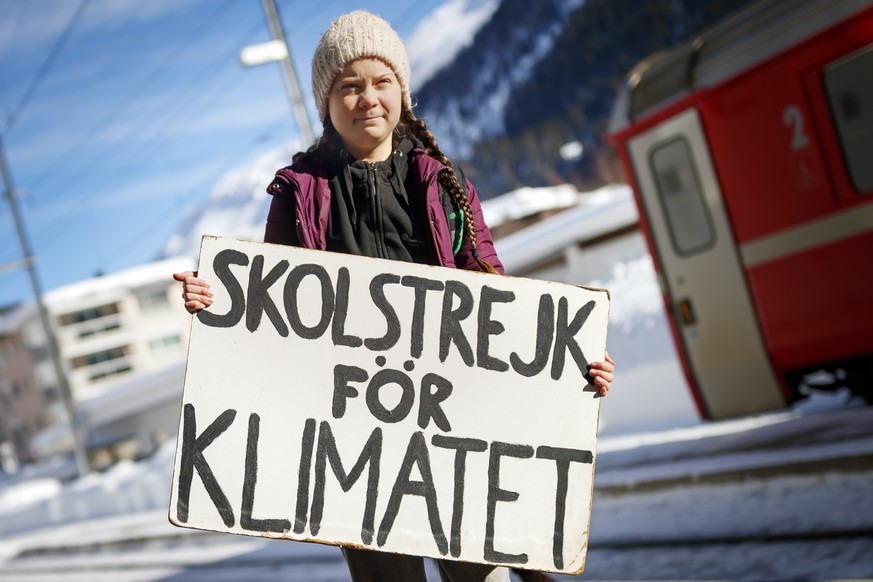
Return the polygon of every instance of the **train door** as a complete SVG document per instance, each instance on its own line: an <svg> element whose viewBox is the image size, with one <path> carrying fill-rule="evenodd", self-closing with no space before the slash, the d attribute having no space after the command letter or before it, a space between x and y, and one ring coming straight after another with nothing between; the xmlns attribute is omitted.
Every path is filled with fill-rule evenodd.
<svg viewBox="0 0 873 582"><path fill-rule="evenodd" d="M770 363L747 287L734 238L697 111L692 108L629 140L628 149L643 206L662 270L663 280L676 323L683 353L698 394L710 418L720 418L785 407L786 399Z"/></svg>

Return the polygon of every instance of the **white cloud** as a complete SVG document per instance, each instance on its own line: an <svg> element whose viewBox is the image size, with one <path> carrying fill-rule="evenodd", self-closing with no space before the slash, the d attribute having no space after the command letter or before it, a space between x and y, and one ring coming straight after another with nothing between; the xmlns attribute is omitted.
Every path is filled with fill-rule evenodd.
<svg viewBox="0 0 873 582"><path fill-rule="evenodd" d="M80 3L67 0L47 0L23 2L19 0L0 0L0 49L0 58L13 56L25 46L27 51L36 48L47 50L63 31L78 8ZM91 0L77 26L78 33L117 28L130 22L144 22L156 19L166 14L186 9L193 4L204 3L208 0Z"/></svg>

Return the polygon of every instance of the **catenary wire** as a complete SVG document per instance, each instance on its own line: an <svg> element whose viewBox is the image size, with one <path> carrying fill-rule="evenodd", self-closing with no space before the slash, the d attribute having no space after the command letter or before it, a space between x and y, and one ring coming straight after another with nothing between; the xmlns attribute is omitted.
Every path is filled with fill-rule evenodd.
<svg viewBox="0 0 873 582"><path fill-rule="evenodd" d="M217 74L227 62L227 54L222 54L197 76L193 78L193 82L185 89L196 89L197 93L189 98L187 90L185 97L169 101L171 105L157 121L151 118L144 118L142 122L134 127L133 134L146 135L145 141L137 147L121 150L121 157L117 159L113 169L102 180L100 185L93 188L92 193L83 197L79 202L84 206L88 205L110 185L120 183L116 180L125 173L130 165L138 160L156 161L158 155L166 152L166 140L186 122L191 120L196 112L203 111L202 102L214 96L219 96L236 81L242 72L238 70L226 69L224 74ZM213 83L214 89L208 91L204 90L202 81L208 80ZM80 174L69 179L74 182L84 174ZM99 164L105 160L95 160ZM191 111L182 115L185 110Z"/></svg>
<svg viewBox="0 0 873 582"><path fill-rule="evenodd" d="M42 82L49 72L53 64L83 16L91 0L81 0L75 11L62 32L56 40L51 50L33 78L24 93L5 120L3 128L0 134L6 134L21 116L27 107Z"/></svg>
<svg viewBox="0 0 873 582"><path fill-rule="evenodd" d="M89 158L85 165L73 169L73 173L68 172L49 174L40 181L37 192L32 192L25 202L30 206L49 201L39 193L67 191L69 183L74 183L92 171L95 165L105 165L106 156L122 150L114 143ZM120 115L124 108L132 101L129 97L137 95L161 70L166 64L166 59L147 74L139 84L129 93L128 98L122 99L121 105L102 118L84 138L67 151L67 155L80 147ZM33 96L40 80L44 77L53 61L80 19L84 9L91 0L83 0L40 70L28 93L27 99L22 99L19 111ZM167 102L163 102L155 112L167 110L166 105L191 103L183 99L189 92L185 89L198 88L202 79L209 76L230 57L220 56L185 86L181 92L174 93L172 98ZM213 24L233 1L227 0L206 16L203 22L171 54L170 59L176 58L183 52ZM136 126L118 140L123 143L146 127L158 130L152 134L152 138L161 139L162 123L154 124L154 115L146 117L144 123ZM318 7L310 4L303 15L297 14L296 23L299 27L300 23L309 18ZM259 22L246 32L240 42L245 42L262 28L263 24ZM164 116L164 125L171 123L174 110L171 106L169 114ZM282 0L279 5L287 7L289 1ZM127 158L128 162L137 157L135 153ZM177 120L174 129L179 127L182 122ZM229 54L236 53L235 47ZM153 142L148 142L145 146L150 146Z"/></svg>
<svg viewBox="0 0 873 582"><path fill-rule="evenodd" d="M172 220L171 215L177 212L177 207L169 206L165 211L161 213L154 219L142 227L125 241L113 248L113 253L116 257L124 255L126 251L130 250L142 237L170 221L172 228L168 229L171 233L177 231L181 222L190 218L190 213L186 212L176 220ZM268 140L272 137L272 133L261 133L248 141L219 162L208 172L203 180L191 188L191 190L198 191L209 188L215 184L215 176L241 155L248 151L254 146ZM100 262L100 268L111 265L107 259L103 258ZM178 195L175 199L181 203L182 196Z"/></svg>
<svg viewBox="0 0 873 582"><path fill-rule="evenodd" d="M140 81L118 101L117 105L92 126L75 142L58 157L65 160L72 154L90 141L117 120L126 109L134 102L136 96L142 94L144 89L148 87L158 75L164 72L168 66L189 50L193 43L218 22L218 18L230 7L234 0L226 0L213 6L213 10L207 13L203 19L190 35L168 52L167 56L142 77ZM88 161L92 162L103 157L106 151L102 151Z"/></svg>
<svg viewBox="0 0 873 582"><path fill-rule="evenodd" d="M173 103L182 102L192 88L196 87L206 74L211 74L217 68L216 64L227 58L224 54L211 62L206 69L183 85L181 90L171 94L170 98L161 102L147 115L143 116L142 121L132 126L115 140L99 150L71 169L42 180L34 197L37 202L46 202L51 200L50 192L59 190L61 184L74 183L94 171L96 167L106 165L106 160L124 150L118 147L119 143L126 143L144 131L161 129L160 121L156 125L155 118L167 118L167 111L173 112ZM131 97L142 94L145 87L161 72L167 63L174 60L213 25L217 22L216 17L232 4L231 0L221 5L200 24L195 32L185 38L182 43L144 77L114 111L107 115L67 151L67 155L79 149L108 127L120 115L123 110L135 101ZM252 34L253 27L245 33L246 38Z"/></svg>
<svg viewBox="0 0 873 582"><path fill-rule="evenodd" d="M216 18L232 4L233 0L225 0L216 9L209 13L197 29L170 53L169 58L163 61L145 76L141 82L122 100L120 106L109 113L85 135L82 139L60 156L63 159L80 147L120 115L124 108L132 102L131 97L136 95L171 61L186 51L193 42L203 34L216 22ZM30 101L35 95L38 87L49 71L52 64L80 21L85 10L92 0L82 0L64 30L55 42L49 54L13 112L7 116L7 127L19 118ZM40 188L50 191L58 185L51 180L51 173L49 179L40 182ZM41 203L38 196L28 196L24 202L29 206ZM107 152L103 151L91 161L100 161ZM64 173L59 180L67 181L70 177L68 173Z"/></svg>
<svg viewBox="0 0 873 582"><path fill-rule="evenodd" d="M217 78L213 75L237 54L239 46L249 42L252 37L265 30L264 22L261 20L243 34L237 43L232 43L232 49L226 53L221 54L209 64L170 99L162 103L163 115L156 121L153 116L144 117L142 122L134 126L119 140L123 143L132 137L147 134L146 140L138 147L121 149L114 147L102 156L91 159L91 164L72 173L66 172L62 177L64 184L74 184L92 171L95 165L106 165L106 154L125 152L124 156L113 165L117 168L103 180L101 186L92 188L93 193L82 199L83 205L88 204L110 184L119 184L118 179L129 165L136 160L151 159L150 152L166 152L163 140L203 108L195 106L199 100L222 94L221 90L204 91L203 87L206 80L214 83ZM315 11L322 7L307 4L308 10L295 16L295 25L299 26L312 17ZM40 182L41 189L51 190L51 182ZM180 117L176 116L186 109L193 112ZM192 91L198 92L191 99L187 98Z"/></svg>
<svg viewBox="0 0 873 582"><path fill-rule="evenodd" d="M81 216L89 216L87 210L91 209L99 197L104 196L107 189L111 187L116 192L123 192L128 182L123 180L119 181L118 177L125 173L127 166L139 158L147 159L150 151L155 148L160 148L166 135L159 134L151 136L150 141L138 149L125 150L126 154L122 161L116 164L114 169L107 175L103 176L100 184L91 189L90 193L83 195L77 199L77 205ZM44 253L55 248L73 235L72 229L61 231L56 228L55 222L69 219L60 215L50 223L44 225L40 232L51 231L50 241L42 245L40 252ZM225 81L213 90L203 94L220 95L223 89L229 86L236 80L236 75L221 80ZM171 116L164 120L170 122L175 119ZM213 77L213 82L220 77ZM211 74L211 70L206 71Z"/></svg>
<svg viewBox="0 0 873 582"><path fill-rule="evenodd" d="M143 124L137 125L131 133L141 133L141 128L146 125L158 129L152 132L147 142L138 148L126 150L127 154L120 162L115 164L116 170L104 179L100 185L92 189L92 193L79 199L79 208L86 208L93 204L97 197L102 195L110 185L115 184L113 188L120 191L124 189L123 177L118 179L124 172L127 164L139 159L155 159L148 154L153 151L164 152L162 145L169 135L192 117L190 114L180 118L175 115L186 107L198 112L203 109L197 106L197 101L223 94L226 87L233 83L241 70L232 70L236 74L226 80L221 86L209 91L203 90L203 80L207 79L213 83L218 79L214 74L217 70L221 69L236 52L238 42L228 54L221 54L186 85L184 89L195 89L199 92L190 100L179 97L169 100L168 104L174 104L158 122L150 118L145 119ZM42 246L41 253L51 250L63 242L66 237L54 228L50 242ZM309 5L310 10L296 15L295 22L298 27L313 15L317 7ZM243 41L248 41L265 27L262 21L245 32ZM85 172L80 172L73 176L65 175L65 180L72 183L83 176ZM42 230L53 229L58 219L47 225ZM215 172L207 172L207 180L214 180ZM106 160L95 160L100 163Z"/></svg>

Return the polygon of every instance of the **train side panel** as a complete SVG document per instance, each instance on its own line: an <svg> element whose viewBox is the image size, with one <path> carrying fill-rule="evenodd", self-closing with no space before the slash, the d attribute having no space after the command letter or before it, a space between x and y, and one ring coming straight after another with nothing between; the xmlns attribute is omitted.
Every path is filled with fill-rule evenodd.
<svg viewBox="0 0 873 582"><path fill-rule="evenodd" d="M833 121L836 107L871 107L873 100L869 81L859 77L859 86L846 88L834 99L829 99L826 72L847 57L869 59L870 69L862 61L851 65L873 77L873 10L808 41L754 71L709 93L699 106L715 164L769 352L776 368L783 374L873 354L873 271L868 264L873 252L873 194L853 185Z"/></svg>
<svg viewBox="0 0 873 582"><path fill-rule="evenodd" d="M866 0L800 0L795 4L764 0L733 21L699 42L679 50L629 78L629 98L616 109L643 113L620 118L612 138L618 147L637 198L643 230L655 259L676 343L702 416L720 418L781 407L800 396L798 386L807 373L824 369L873 403L873 219L873 2ZM698 87L670 87L677 77L674 70L697 66L696 48L714 47L699 71L687 70L684 79L703 79ZM771 45L769 34L782 35Z"/></svg>

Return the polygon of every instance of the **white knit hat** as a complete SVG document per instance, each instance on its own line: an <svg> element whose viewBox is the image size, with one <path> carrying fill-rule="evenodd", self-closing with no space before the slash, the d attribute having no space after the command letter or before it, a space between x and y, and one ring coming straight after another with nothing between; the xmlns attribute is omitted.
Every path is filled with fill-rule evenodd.
<svg viewBox="0 0 873 582"><path fill-rule="evenodd" d="M400 84L404 103L409 110L412 106L409 90L410 68L405 47L399 36L384 19L364 10L357 10L337 18L322 36L313 56L312 65L312 89L322 122L328 113L328 96L333 83L337 76L349 62L362 58L374 57L384 61L392 68Z"/></svg>

